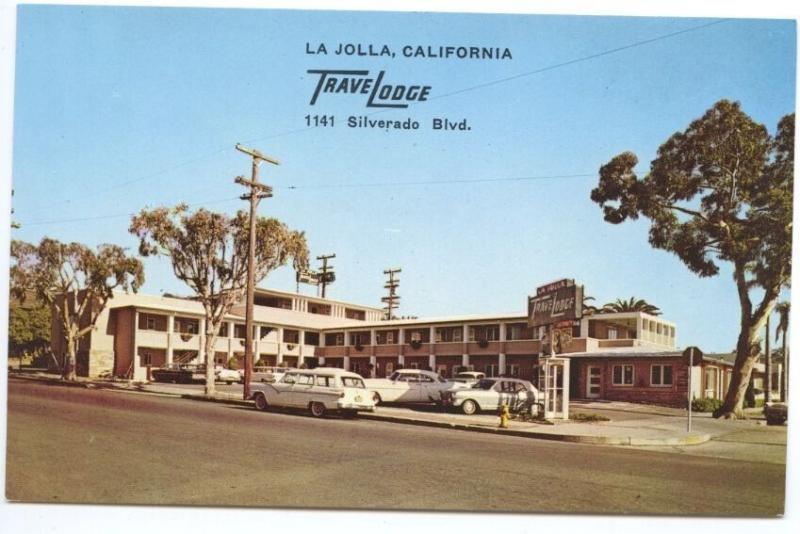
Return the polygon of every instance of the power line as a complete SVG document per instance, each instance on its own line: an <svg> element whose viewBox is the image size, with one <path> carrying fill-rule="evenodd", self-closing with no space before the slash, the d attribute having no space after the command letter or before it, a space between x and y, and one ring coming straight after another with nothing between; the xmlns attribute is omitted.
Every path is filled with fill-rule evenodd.
<svg viewBox="0 0 800 534"><path fill-rule="evenodd" d="M290 186L276 186L277 189L286 189L293 190L317 188L321 189L330 188L350 188L373 187L405 186L424 185L460 184L469 183L490 183L524 181L532 181L565 178L569 178L590 177L597 176L597 173L585 173L583 174L547 175L537 176L530 176L495 178L439 180L402 181L374 182L341 183L323 184L294 185Z"/></svg>
<svg viewBox="0 0 800 534"><path fill-rule="evenodd" d="M665 34L652 38L639 41L593 54L569 60L526 72L479 84L473 86L443 94L430 97L428 101L444 98L500 84L541 73L582 62L588 61L634 48L699 30L723 23L728 22L733 19L723 19Z"/></svg>
<svg viewBox="0 0 800 534"><path fill-rule="evenodd" d="M377 182L343 183L333 184L313 184L294 186L275 186L274 189L285 189L290 190L313 189L376 187L410 186L419 185L442 185L472 183L492 183L533 181L568 178L581 178L598 176L596 172L579 174L546 175L513 177L466 179L442 180L432 180ZM51 224L89 221L124 217L135 215L127 212L114 214L85 217L27 222L21 222L21 226L35 226ZM240 196L223 199L216 199L203 202L199 201L186 205L191 206L205 206L229 202L240 199Z"/></svg>
<svg viewBox="0 0 800 534"><path fill-rule="evenodd" d="M54 224L100 220L134 216L136 213L127 212L125 213L121 213L87 217L38 221L26 222L20 223L22 227L29 226L36 226ZM213 205L241 200L239 196L223 199L217 199L186 204L188 207Z"/></svg>
<svg viewBox="0 0 800 534"><path fill-rule="evenodd" d="M510 76L475 85L429 98L429 102L512 81L574 64L588 61L624 51L706 28L734 20L732 19L722 19L646 39L596 53ZM83 194L80 198L105 192L141 182L168 172L191 164L228 150L227 143L225 147L207 154L146 175L113 185L103 189ZM318 128L318 126L310 126L303 128L290 130L266 136L244 140L248 143L269 139L273 139L304 132ZM67 199L41 207L42 209L56 205L72 202L77 199ZM371 116L380 113L384 113L388 110L381 110L366 115Z"/></svg>

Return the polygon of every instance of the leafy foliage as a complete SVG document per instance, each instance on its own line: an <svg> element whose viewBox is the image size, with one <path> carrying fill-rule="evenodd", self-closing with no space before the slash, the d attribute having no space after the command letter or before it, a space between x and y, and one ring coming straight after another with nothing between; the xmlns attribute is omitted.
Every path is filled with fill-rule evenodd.
<svg viewBox="0 0 800 534"><path fill-rule="evenodd" d="M207 367L213 368L214 343L222 321L235 303L241 301L246 289L249 239L249 216L241 210L233 217L203 209L188 214L186 205L181 204L173 208L159 208L142 211L132 219L129 229L140 241L139 252L144 256L162 255L170 258L175 275L192 289L205 309L206 330L205 349ZM256 224L255 283L265 278L270 272L291 260L296 271L308 267L308 251L304 232L290 230L275 218L258 218ZM214 374L209 371L206 378L206 394L214 392Z"/></svg>
<svg viewBox="0 0 800 534"><path fill-rule="evenodd" d="M24 354L39 353L47 349L50 343L51 309L36 299L28 299L25 305L14 301L10 302L8 335L9 339L9 355L20 356Z"/></svg>
<svg viewBox="0 0 800 534"><path fill-rule="evenodd" d="M12 266L10 271L12 296L23 303L32 295L40 302L52 309L55 318L59 321L68 353L68 359L64 368L64 376L68 379L75 379L75 359L78 341L93 329L98 318L116 289L137 291L144 281L143 266L138 259L127 256L120 246L109 244L100 245L96 252L81 243L64 243L46 237L37 245L15 240L11 245Z"/></svg>
<svg viewBox="0 0 800 534"><path fill-rule="evenodd" d="M634 171L639 159L631 152L622 153L600 168L599 184L591 193L591 199L601 206L606 221L615 224L642 216L650 220L649 241L654 248L672 252L693 272L704 278L718 274L720 261L732 262L741 310L741 327L737 347L737 360L730 389L720 415L730 416L741 410L741 401L754 361L750 353L750 346L776 302L782 287L790 284L794 141L794 114L788 115L780 120L774 137L742 111L738 103L720 100L684 131L675 133L660 147L647 175L640 180ZM751 299L752 289L761 289L762 300L755 307Z"/></svg>
<svg viewBox="0 0 800 534"><path fill-rule="evenodd" d="M600 311L612 313L629 312L642 312L656 316L661 314L660 310L657 306L650 304L643 299L637 299L631 296L630 300L617 299L616 301L604 304Z"/></svg>
<svg viewBox="0 0 800 534"><path fill-rule="evenodd" d="M703 398L701 399L692 399L692 411L697 412L708 413L713 412L717 410L721 407L723 403L720 399Z"/></svg>

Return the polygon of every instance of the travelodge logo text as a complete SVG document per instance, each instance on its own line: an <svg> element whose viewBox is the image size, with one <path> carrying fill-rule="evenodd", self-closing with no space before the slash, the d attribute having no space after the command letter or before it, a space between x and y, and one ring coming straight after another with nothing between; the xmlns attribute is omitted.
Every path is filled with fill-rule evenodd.
<svg viewBox="0 0 800 534"><path fill-rule="evenodd" d="M315 74L319 76L315 89L310 101L310 105L315 105L321 94L356 94L368 96L365 107L384 108L407 108L410 103L427 101L432 86L422 85L409 85L384 82L385 71L379 71L376 77L371 77L369 70L308 70L308 74Z"/></svg>
<svg viewBox="0 0 800 534"><path fill-rule="evenodd" d="M559 321L580 319L582 312L582 286L575 285L574 280L563 279L537 288L537 295L528 299L528 324L533 327L552 324Z"/></svg>

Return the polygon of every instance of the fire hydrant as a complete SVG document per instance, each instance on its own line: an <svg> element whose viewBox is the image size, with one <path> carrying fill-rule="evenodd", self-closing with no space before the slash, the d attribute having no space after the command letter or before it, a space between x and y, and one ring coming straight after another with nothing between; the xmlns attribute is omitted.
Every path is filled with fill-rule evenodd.
<svg viewBox="0 0 800 534"><path fill-rule="evenodd" d="M500 423L499 428L508 428L510 416L509 406L506 404L502 404L500 412Z"/></svg>

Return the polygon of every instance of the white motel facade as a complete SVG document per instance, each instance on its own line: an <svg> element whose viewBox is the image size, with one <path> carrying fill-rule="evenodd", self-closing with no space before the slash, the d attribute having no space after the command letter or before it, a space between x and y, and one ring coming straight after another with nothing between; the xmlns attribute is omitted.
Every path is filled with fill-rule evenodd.
<svg viewBox="0 0 800 534"><path fill-rule="evenodd" d="M527 313L479 315L385 320L382 309L352 303L268 289L256 289L254 313L254 361L258 365L315 366L340 367L366 376L384 377L401 367L432 369L449 378L461 370L480 370L490 376L513 376L537 382L541 356L546 344L546 328L529 328ZM677 344L676 324L645 312L596 313L570 323L570 339L559 348L560 356L570 358L570 398L620 400L682 406L687 396L688 372ZM206 327L201 304L193 299L116 293L98 319L95 329L79 343L77 369L79 376L109 376L136 381L147 381L150 369L178 363L200 363ZM219 365L237 367L243 360L245 344L245 310L242 302L226 316L215 343L215 360ZM708 355L692 371L692 395L697 398L721 398L726 390L732 365L730 358ZM65 354L58 322L54 321L51 338L54 355ZM772 384L781 383L776 375Z"/></svg>

